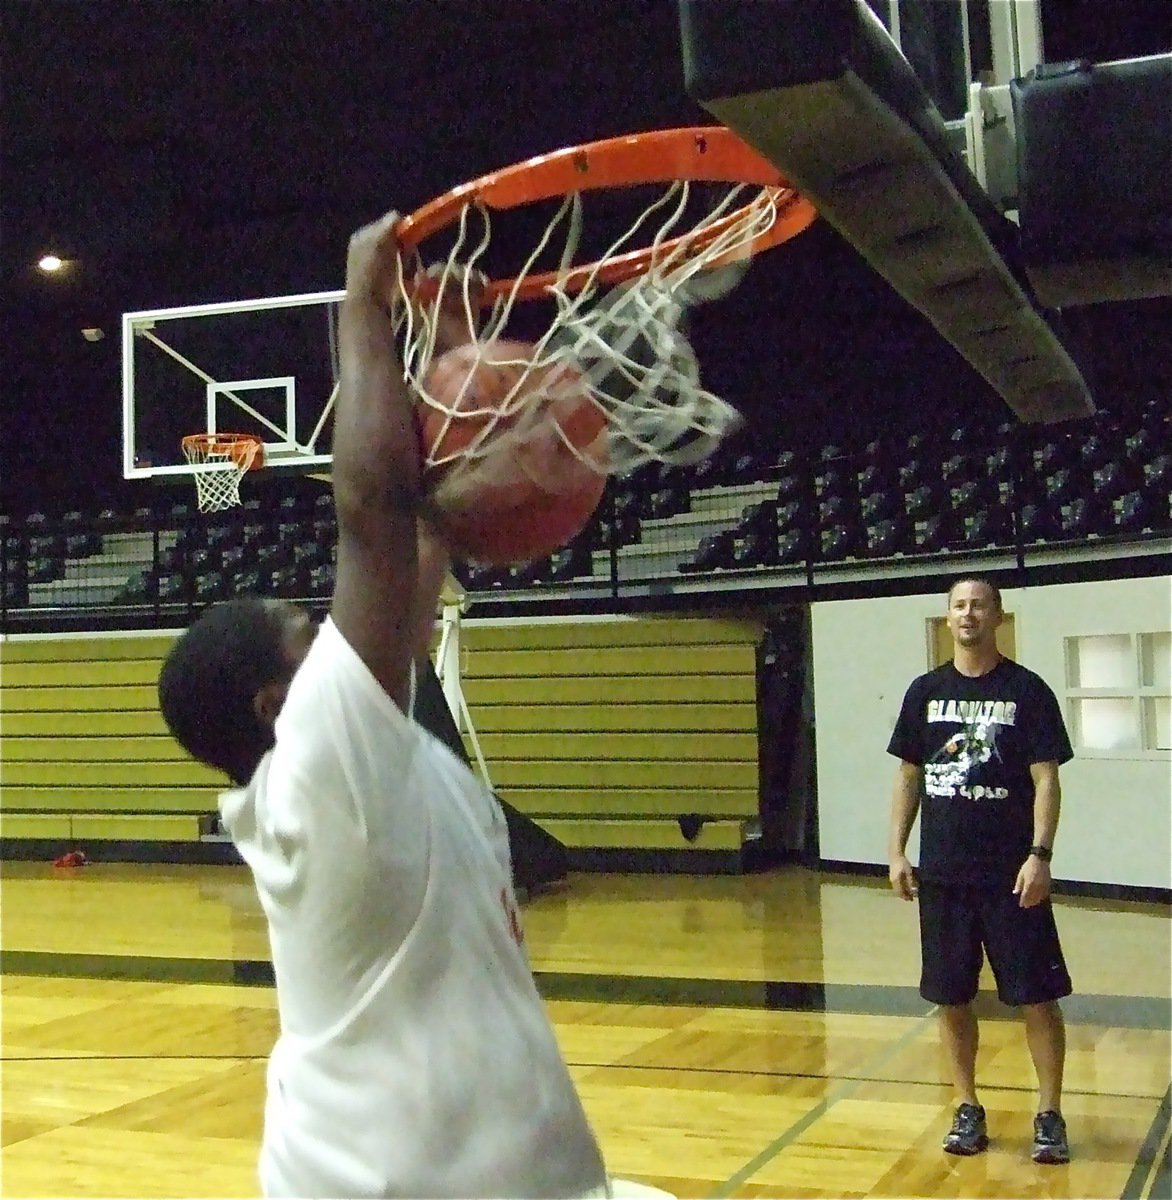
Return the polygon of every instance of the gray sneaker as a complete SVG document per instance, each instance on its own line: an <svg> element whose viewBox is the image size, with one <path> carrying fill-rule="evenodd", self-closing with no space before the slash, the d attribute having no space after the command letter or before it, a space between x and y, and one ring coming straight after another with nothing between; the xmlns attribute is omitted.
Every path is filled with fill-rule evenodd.
<svg viewBox="0 0 1172 1200"><path fill-rule="evenodd" d="M1070 1156L1066 1124L1062 1116L1057 1111L1050 1110L1037 1114L1034 1121L1034 1137L1031 1157L1034 1162L1041 1164L1063 1164L1069 1162Z"/></svg>
<svg viewBox="0 0 1172 1200"><path fill-rule="evenodd" d="M942 1143L945 1152L953 1155L970 1156L984 1151L988 1145L986 1125L986 1114L983 1107L967 1103L961 1103L956 1110L952 1127Z"/></svg>

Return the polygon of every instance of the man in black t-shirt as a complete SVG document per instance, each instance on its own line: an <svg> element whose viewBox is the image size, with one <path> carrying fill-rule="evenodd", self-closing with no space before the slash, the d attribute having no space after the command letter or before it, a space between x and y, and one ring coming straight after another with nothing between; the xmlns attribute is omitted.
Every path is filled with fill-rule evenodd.
<svg viewBox="0 0 1172 1200"><path fill-rule="evenodd" d="M989 581L969 578L957 581L949 591L947 621L954 643L953 661L912 681L887 751L901 760L893 796L889 850L891 885L907 901L919 896L922 956L921 995L938 1006L941 1035L960 1102L943 1149L952 1154L976 1154L988 1146L985 1112L977 1101L975 1076L978 1029L973 1009L983 954L988 956L1002 1001L1022 1009L1040 1094L1032 1157L1038 1163L1068 1162L1070 1153L1060 1106L1066 1035L1058 1000L1072 992L1050 905L1050 862L1060 805L1058 767L1073 756L1055 695L1040 677L999 654L995 633L1003 618L1000 593ZM914 872L904 852L912 826L922 808L920 865Z"/></svg>

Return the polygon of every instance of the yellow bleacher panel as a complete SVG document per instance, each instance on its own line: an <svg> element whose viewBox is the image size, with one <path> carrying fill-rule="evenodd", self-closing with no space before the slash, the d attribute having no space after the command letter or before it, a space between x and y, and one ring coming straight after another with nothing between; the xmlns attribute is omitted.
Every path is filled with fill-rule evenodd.
<svg viewBox="0 0 1172 1200"><path fill-rule="evenodd" d="M477 704L475 726L479 735L496 732L643 732L703 732L726 731L733 733L755 728L756 710L753 704L680 702L668 704L544 704L505 705Z"/></svg>
<svg viewBox="0 0 1172 1200"><path fill-rule="evenodd" d="M577 677L467 678L462 688L469 706L521 704L525 705L564 704L630 705L687 702L754 702L756 693L754 676L750 674L723 676L689 676L685 679L669 675L651 676L627 676L618 681L613 677L595 677L588 672Z"/></svg>
<svg viewBox="0 0 1172 1200"><path fill-rule="evenodd" d="M575 817L608 818L618 811L631 816L676 817L689 812L715 817L752 817L758 814L758 798L756 789L711 788L707 789L669 788L651 788L620 790L594 788L511 788L508 794L509 802L520 811L532 817Z"/></svg>
<svg viewBox="0 0 1172 1200"><path fill-rule="evenodd" d="M23 839L68 839L71 834L70 817L66 814L26 813L5 813L0 814L0 837Z"/></svg>
<svg viewBox="0 0 1172 1200"><path fill-rule="evenodd" d="M151 787L33 786L12 786L6 782L3 791L4 820L8 811L33 812L84 812L88 811L161 813L172 812L209 813L216 810L218 797L225 785L202 787Z"/></svg>
<svg viewBox="0 0 1172 1200"><path fill-rule="evenodd" d="M757 763L700 762L690 761L680 763L648 762L550 761L523 762L507 760L489 763L492 782L500 789L512 787L595 787L619 791L646 787L757 788Z"/></svg>
<svg viewBox="0 0 1172 1200"><path fill-rule="evenodd" d="M470 642L470 652L463 672L466 678L498 677L637 676L662 674L674 676L753 673L754 665L751 656L747 662L743 648L735 645L621 648L577 647L565 649L519 650L479 650Z"/></svg>
<svg viewBox="0 0 1172 1200"><path fill-rule="evenodd" d="M100 712L95 711L21 712L5 712L0 723L6 741L23 737L44 738L93 737L141 737L167 734L165 723L157 709L144 710Z"/></svg>
<svg viewBox="0 0 1172 1200"><path fill-rule="evenodd" d="M602 762L710 760L719 761L756 761L756 736L748 733L682 733L660 732L623 733L584 733L569 731L558 733L482 733L477 730L485 757L493 761L514 760L524 761L590 759Z"/></svg>
<svg viewBox="0 0 1172 1200"><path fill-rule="evenodd" d="M461 640L479 650L519 650L562 649L569 647L594 647L710 645L721 643L752 644L758 636L759 625L751 620L640 617L632 620L500 624L480 625L473 621L464 622Z"/></svg>
<svg viewBox="0 0 1172 1200"><path fill-rule="evenodd" d="M200 836L199 816L126 814L106 815L87 815L73 815L71 822L71 836L75 839L134 841L197 841Z"/></svg>
<svg viewBox="0 0 1172 1200"><path fill-rule="evenodd" d="M62 711L95 712L155 709L158 703L157 689L155 685L126 687L112 686L70 687L8 686L7 667L0 667L0 691L2 695L2 708L5 715L14 712L51 712Z"/></svg>
<svg viewBox="0 0 1172 1200"><path fill-rule="evenodd" d="M6 763L3 770L4 806L9 807L8 790L20 786L58 787L66 789L89 786L96 787L187 787L200 784L223 784L223 775L190 760L171 762L143 761L100 762L79 762L62 760L58 762L30 762ZM183 753L176 747L175 754Z"/></svg>
<svg viewBox="0 0 1172 1200"><path fill-rule="evenodd" d="M119 660L71 661L57 661L5 662L2 669L5 688L38 687L65 687L90 686L121 687L127 685L157 685L160 664L158 660L123 659Z"/></svg>
<svg viewBox="0 0 1172 1200"><path fill-rule="evenodd" d="M161 662L174 640L170 634L146 636L105 635L81 638L37 638L0 640L0 664L38 662L80 662L92 660L129 659L148 659Z"/></svg>
<svg viewBox="0 0 1172 1200"><path fill-rule="evenodd" d="M566 846L576 848L701 850L739 850L742 837L740 821L707 822L693 842L685 841L677 823L670 821L613 819L585 821L541 819L538 823Z"/></svg>
<svg viewBox="0 0 1172 1200"><path fill-rule="evenodd" d="M10 731L5 729L3 757L6 763L23 762L50 762L65 761L73 763L119 760L142 761L173 761L187 757L170 735L138 737L95 736L79 737L30 737L10 736Z"/></svg>

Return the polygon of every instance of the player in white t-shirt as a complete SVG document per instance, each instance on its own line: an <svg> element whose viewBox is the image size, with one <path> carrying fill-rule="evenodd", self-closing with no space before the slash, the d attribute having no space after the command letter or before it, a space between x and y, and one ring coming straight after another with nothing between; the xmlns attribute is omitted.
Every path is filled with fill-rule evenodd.
<svg viewBox="0 0 1172 1200"><path fill-rule="evenodd" d="M211 607L177 642L159 676L160 703L170 729L194 756L225 771L239 787L221 797L221 816L251 870L268 920L281 1030L270 1060L260 1175L266 1196L563 1197L608 1194L607 1172L526 961L512 886L506 824L498 803L461 761L412 719L415 660L424 652L448 558L440 541L421 523L420 454L412 404L394 348L388 305L399 265L392 213L351 239L339 326L341 373L334 436L333 482L338 522L336 587L329 616L316 634L306 615L289 603L245 597Z"/></svg>

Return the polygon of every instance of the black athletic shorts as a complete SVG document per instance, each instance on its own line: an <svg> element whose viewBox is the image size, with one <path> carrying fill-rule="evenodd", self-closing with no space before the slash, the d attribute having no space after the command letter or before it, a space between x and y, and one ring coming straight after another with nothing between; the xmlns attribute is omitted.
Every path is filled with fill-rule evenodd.
<svg viewBox="0 0 1172 1200"><path fill-rule="evenodd" d="M921 996L931 1004L954 1005L969 1003L977 994L983 953L988 957L1002 1002L1010 1006L1031 1005L1059 999L1072 993L1072 985L1063 956L1050 901L1022 909L1010 882L993 885L946 884L921 878L918 893L922 957Z"/></svg>

